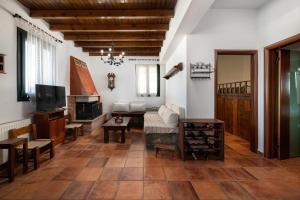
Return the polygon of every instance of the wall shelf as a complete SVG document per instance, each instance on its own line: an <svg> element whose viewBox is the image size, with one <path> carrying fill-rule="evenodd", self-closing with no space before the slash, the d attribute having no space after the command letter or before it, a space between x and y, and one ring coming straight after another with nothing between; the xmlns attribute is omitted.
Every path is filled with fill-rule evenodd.
<svg viewBox="0 0 300 200"><path fill-rule="evenodd" d="M168 71L168 72L163 78L167 79L167 80L173 76L180 71L184 70L183 69L183 65L184 64L180 63L179 64L175 66L171 69Z"/></svg>

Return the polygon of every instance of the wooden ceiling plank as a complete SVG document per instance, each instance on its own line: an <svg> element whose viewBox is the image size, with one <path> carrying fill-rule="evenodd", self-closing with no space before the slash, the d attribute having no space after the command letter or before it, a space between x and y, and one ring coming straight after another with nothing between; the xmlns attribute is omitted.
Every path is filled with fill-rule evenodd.
<svg viewBox="0 0 300 200"><path fill-rule="evenodd" d="M126 52L160 52L160 48L154 47L156 48L151 47L153 48L121 48L115 47L114 50L114 52L119 52L117 53ZM83 52L98 52L98 53L103 49L104 51L104 52L108 53L108 48L88 48L85 47L81 49L83 49Z"/></svg>
<svg viewBox="0 0 300 200"><path fill-rule="evenodd" d="M58 25L50 24L50 29L54 31L69 32L80 31L80 32L84 31L89 32L93 31L98 32L115 32L134 31L167 31L170 25L166 24L108 24L88 25L79 24L75 25Z"/></svg>
<svg viewBox="0 0 300 200"><path fill-rule="evenodd" d="M127 53L126 52L125 57L130 56L159 56L159 52L155 53L145 52L139 52L137 53ZM101 53L89 53L89 56L101 56ZM113 53L114 56L118 56L120 54L118 53Z"/></svg>
<svg viewBox="0 0 300 200"><path fill-rule="evenodd" d="M90 34L86 34L82 33L78 34L70 33L65 33L64 35L64 39L66 40L85 41L162 41L165 39L165 35L156 33L154 34L137 34L140 32L136 32L130 33L131 32L127 32L125 33L121 33L115 34L109 33L111 34L103 34L99 33L95 34L96 33Z"/></svg>
<svg viewBox="0 0 300 200"><path fill-rule="evenodd" d="M114 46L117 47L160 47L164 44L163 43L162 41L128 41L130 42L124 41L125 42L119 41L114 41ZM112 46L112 42L111 41L105 42L107 41L75 41L75 46L78 47L97 47L106 48Z"/></svg>
<svg viewBox="0 0 300 200"><path fill-rule="evenodd" d="M63 18L67 19L70 18L126 18L172 18L174 15L174 10L172 9L135 9L133 10L30 10L30 16L33 18L54 19Z"/></svg>

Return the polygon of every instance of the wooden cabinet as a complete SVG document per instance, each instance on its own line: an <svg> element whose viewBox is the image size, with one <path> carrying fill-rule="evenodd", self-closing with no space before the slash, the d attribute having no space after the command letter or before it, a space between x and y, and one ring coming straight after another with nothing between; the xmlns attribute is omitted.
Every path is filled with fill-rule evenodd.
<svg viewBox="0 0 300 200"><path fill-rule="evenodd" d="M64 110L58 110L60 111L46 112L38 112L34 114L34 123L36 124L37 130L37 137L40 139L54 139L55 144L58 144L63 142L65 135L65 123Z"/></svg>

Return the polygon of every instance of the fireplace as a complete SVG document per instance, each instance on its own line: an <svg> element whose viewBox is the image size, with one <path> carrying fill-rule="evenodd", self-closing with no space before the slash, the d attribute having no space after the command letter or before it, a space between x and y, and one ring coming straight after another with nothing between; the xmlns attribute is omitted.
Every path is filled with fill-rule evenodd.
<svg viewBox="0 0 300 200"><path fill-rule="evenodd" d="M96 101L94 102L76 102L76 120L92 120L96 118L101 115L102 115L102 103Z"/></svg>

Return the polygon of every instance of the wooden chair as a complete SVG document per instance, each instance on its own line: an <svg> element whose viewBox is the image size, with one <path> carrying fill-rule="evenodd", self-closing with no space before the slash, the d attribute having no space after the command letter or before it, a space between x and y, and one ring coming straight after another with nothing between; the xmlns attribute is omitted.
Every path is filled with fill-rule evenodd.
<svg viewBox="0 0 300 200"><path fill-rule="evenodd" d="M71 138L73 141L77 139L78 134L79 136L79 131L81 136L83 136L84 135L83 130L83 124L77 123L73 123L72 121L71 114L68 113L65 117L66 121L66 127L65 125L66 132L66 136L64 142L65 144L65 141L69 139L68 134L71 134Z"/></svg>
<svg viewBox="0 0 300 200"><path fill-rule="evenodd" d="M28 149L30 156L33 160L34 164L34 169L38 169L40 162L40 155L46 153L50 153L50 159L54 157L55 152L54 151L54 140L50 139L37 139L36 129L36 125L34 124L29 125L29 126L16 129L13 129L9 131L9 136L11 139L16 138L29 134ZM22 145L17 147L17 153L21 148L22 150Z"/></svg>

